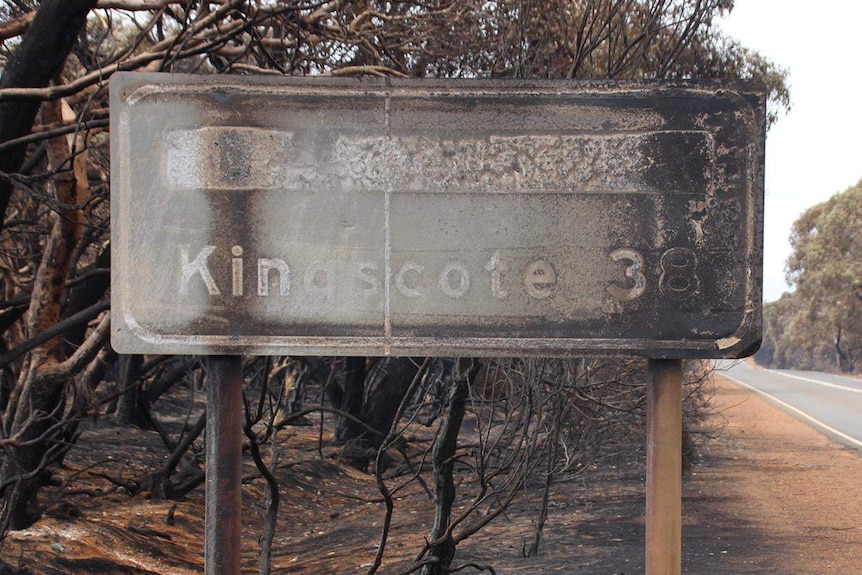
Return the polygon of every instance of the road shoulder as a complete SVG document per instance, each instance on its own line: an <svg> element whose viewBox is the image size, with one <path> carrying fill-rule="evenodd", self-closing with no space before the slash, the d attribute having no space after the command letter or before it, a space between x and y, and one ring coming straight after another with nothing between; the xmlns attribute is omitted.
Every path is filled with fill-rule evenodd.
<svg viewBox="0 0 862 575"><path fill-rule="evenodd" d="M841 447L810 427L781 412L757 395L718 375L716 381L714 428L720 432L718 438L705 444L705 457L685 483L684 520L684 571L692 573L780 573L788 575L818 573L856 573L862 560L862 458L857 451Z"/></svg>

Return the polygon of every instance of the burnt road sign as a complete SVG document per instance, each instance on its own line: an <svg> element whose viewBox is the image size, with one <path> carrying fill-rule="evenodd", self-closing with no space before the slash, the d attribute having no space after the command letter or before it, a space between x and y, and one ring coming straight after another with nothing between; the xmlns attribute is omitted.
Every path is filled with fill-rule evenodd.
<svg viewBox="0 0 862 575"><path fill-rule="evenodd" d="M120 353L224 354L573 355L639 354L657 358L736 357L752 353L760 339L765 95L759 84L716 82L639 83L526 81L416 81L135 74L115 74L111 80L113 344Z"/></svg>

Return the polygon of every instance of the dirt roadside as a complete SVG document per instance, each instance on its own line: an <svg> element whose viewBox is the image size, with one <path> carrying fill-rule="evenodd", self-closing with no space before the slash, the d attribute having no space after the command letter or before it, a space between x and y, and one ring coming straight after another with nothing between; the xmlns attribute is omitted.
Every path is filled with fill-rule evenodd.
<svg viewBox="0 0 862 575"><path fill-rule="evenodd" d="M685 478L683 510L683 573L706 575L752 574L803 575L826 573L862 574L862 458L857 452L840 447L802 423L779 411L757 396L717 376L711 429L721 432L702 446L703 458ZM78 495L66 495L44 519L28 530L10 534L2 550L2 559L41 575L91 575L113 573L136 575L184 575L202 572L203 536L203 494L196 491L180 503L152 501L115 492L92 496L101 484L84 482L86 468L112 450L135 445L161 458L158 443L138 430L103 427L82 438L81 458L66 471L77 476ZM540 555L525 559L521 551L531 538L535 507L520 504L459 548L456 563L492 564L499 575L550 573L602 575L632 575L643 573L643 471L640 465L620 465L604 470L603 481L561 483L555 487ZM376 495L371 477L319 458L312 447L303 461L300 442L291 451L294 459L281 478L283 504L273 560L273 574L365 573L379 537L380 505L369 503ZM399 502L398 527L388 546L391 552L380 573L394 573L414 554L427 530L428 506L426 497L410 496ZM244 490L244 514L243 574L257 573L256 556L260 508L258 493L248 486Z"/></svg>
<svg viewBox="0 0 862 575"><path fill-rule="evenodd" d="M707 426L718 435L702 444L702 458L683 481L683 573L703 575L810 575L828 573L847 575L862 574L862 454L836 443L766 402L759 396L717 375L715 379L714 413ZM609 493L596 504L597 515L569 523L562 512L550 519L555 528L547 541L541 564L498 561L499 573L523 574L560 572L596 575L634 575L644 573L642 483L632 477L619 483L616 497ZM574 549L566 545L572 539L579 541Z"/></svg>
<svg viewBox="0 0 862 575"><path fill-rule="evenodd" d="M719 438L706 446L706 456L684 485L684 565L687 573L760 573L795 575L827 573L862 574L862 459L858 451L845 448L772 406L758 396L718 376L714 407L727 422Z"/></svg>

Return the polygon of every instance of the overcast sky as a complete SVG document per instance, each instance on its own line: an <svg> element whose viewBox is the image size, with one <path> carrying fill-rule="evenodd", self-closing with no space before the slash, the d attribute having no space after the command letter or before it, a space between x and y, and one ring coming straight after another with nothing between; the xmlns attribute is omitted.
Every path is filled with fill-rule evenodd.
<svg viewBox="0 0 862 575"><path fill-rule="evenodd" d="M808 208L857 183L862 177L862 0L735 0L735 7L730 17L721 22L723 29L745 46L758 51L789 71L792 110L774 125L767 135L764 270L764 301L772 301L789 289L784 279L784 266L790 251L788 240L792 223Z"/></svg>

